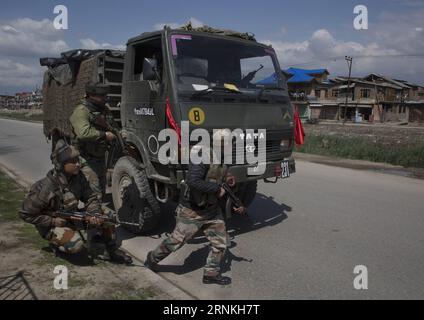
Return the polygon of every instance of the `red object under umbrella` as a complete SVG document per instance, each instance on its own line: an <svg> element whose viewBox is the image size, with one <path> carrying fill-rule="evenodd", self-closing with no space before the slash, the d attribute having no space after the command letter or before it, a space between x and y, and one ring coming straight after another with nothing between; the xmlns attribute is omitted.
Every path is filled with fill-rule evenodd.
<svg viewBox="0 0 424 320"><path fill-rule="evenodd" d="M295 142L297 146L300 146L304 144L305 138L305 134L300 117L298 112L296 110L294 113L295 131Z"/></svg>

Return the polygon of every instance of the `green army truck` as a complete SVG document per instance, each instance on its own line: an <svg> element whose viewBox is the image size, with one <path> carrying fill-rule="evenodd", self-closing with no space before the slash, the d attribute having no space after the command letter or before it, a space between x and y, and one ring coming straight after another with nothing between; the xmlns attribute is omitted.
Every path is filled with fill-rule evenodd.
<svg viewBox="0 0 424 320"><path fill-rule="evenodd" d="M272 184L295 173L295 163L291 156L294 145L294 129L293 112L288 93L286 81L281 71L275 51L271 46L258 43L251 34L205 27L194 29L189 26L178 29L172 29L166 26L163 30L145 33L128 40L126 52L106 50L75 50L63 53L61 58L40 60L41 64L48 67L44 80L44 132L47 138L52 140L52 146L60 138L69 139L72 134L69 117L79 100L84 99L84 87L87 82L100 82L110 86L109 109L120 127L126 146L125 152L109 152L105 160L108 165L108 183L120 224L134 232L145 232L157 225L161 212L160 203L178 200L187 168L186 164L164 164L159 157L161 147L166 143L159 138L159 133L164 129L172 129L180 134L181 124L187 120L190 131L201 128L212 134L214 129L228 128L239 135L233 141L232 157L258 152L258 145L261 139L266 147L266 161L261 175L248 175L248 169L255 166L246 162L229 164L229 170L235 179L234 191L245 206L249 206L255 198L258 179ZM249 143L240 148L236 139L247 140L248 132L252 130L266 129L266 136L254 134ZM231 213L232 201L229 197L223 206L228 217Z"/></svg>

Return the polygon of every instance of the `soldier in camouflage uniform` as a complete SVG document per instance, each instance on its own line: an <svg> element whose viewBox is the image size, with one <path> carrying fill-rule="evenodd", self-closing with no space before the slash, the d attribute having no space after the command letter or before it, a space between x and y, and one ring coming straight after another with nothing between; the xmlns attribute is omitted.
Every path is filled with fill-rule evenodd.
<svg viewBox="0 0 424 320"><path fill-rule="evenodd" d="M55 166L53 170L49 171L46 177L32 185L28 194L24 200L20 215L23 220L34 225L44 239L48 240L53 249L70 254L80 252L83 248L84 243L75 225L59 217L55 217L55 212L59 210L72 211L78 211L79 200L84 203L86 212L101 213L100 205L96 194L91 189L87 180L80 170L79 153L75 147L67 145L60 139L51 157L52 161ZM129 264L132 262L131 258L117 247L114 227L103 226L101 218L92 217L87 223L96 228L98 233L97 241L104 243L106 247L106 253L113 262Z"/></svg>
<svg viewBox="0 0 424 320"><path fill-rule="evenodd" d="M176 227L170 236L165 239L156 249L148 253L145 263L145 266L155 271L159 262L181 247L189 240L201 229L210 243L210 251L204 268L203 283L208 284L213 283L223 285L231 284L231 278L227 277L221 275L220 266L224 256L227 246L227 232L221 208L218 200L224 196L225 191L220 185L227 176L227 166L223 164L196 164L190 163L187 174L185 183L188 189L180 193L180 203L176 209L177 217ZM226 130L222 132L218 131L214 136L214 140L221 139L224 135L228 134ZM246 208L235 208L236 212L243 214Z"/></svg>
<svg viewBox="0 0 424 320"><path fill-rule="evenodd" d="M112 127L116 128L116 124L106 106L107 96L109 89L106 85L90 83L86 85L86 99L75 108L70 118L70 122L72 126L73 130L72 144L77 147L83 159L81 165L81 169L87 178L93 191L95 191L101 202L105 192L106 180L106 170L105 156L110 144L117 138L108 128Z"/></svg>

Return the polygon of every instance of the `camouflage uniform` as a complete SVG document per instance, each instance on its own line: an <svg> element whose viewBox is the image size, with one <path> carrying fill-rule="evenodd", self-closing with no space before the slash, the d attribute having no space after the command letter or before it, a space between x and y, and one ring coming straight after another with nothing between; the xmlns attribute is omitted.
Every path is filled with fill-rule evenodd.
<svg viewBox="0 0 424 320"><path fill-rule="evenodd" d="M76 107L70 118L71 123L74 135L72 140L72 144L77 147L80 152L83 159L81 162L81 169L87 178L93 190L98 196L100 202L105 191L106 181L106 172L107 170L105 160L106 151L108 150L108 145L105 139L106 129L104 123L111 125L115 125L111 116L106 107L98 107L88 101L84 101Z"/></svg>
<svg viewBox="0 0 424 320"><path fill-rule="evenodd" d="M97 196L91 189L87 180L81 170L75 175L69 175L63 172L63 166L66 161L79 156L78 151L73 147L65 145L60 145L64 141L59 141L52 155L52 160L55 165L55 169L49 171L46 177L32 185L28 194L24 200L20 214L21 218L25 221L34 225L42 237L47 240L55 247L61 251L67 253L78 253L83 247L83 240L78 232L78 227L74 225L67 225L64 227L58 227L54 225L54 213L59 210L72 211L78 211L79 200L84 203L86 212L100 213L101 209ZM101 227L98 231L101 241L107 245L105 246L113 251L116 247L116 239L114 227Z"/></svg>
<svg viewBox="0 0 424 320"><path fill-rule="evenodd" d="M188 192L181 192L180 205L176 208L177 218L176 227L170 236L165 239L155 250L150 253L150 257L155 264L162 260L170 254L180 248L201 229L211 244L204 271L204 275L209 276L215 276L220 274L220 265L225 253L227 246L227 235L226 228L221 209L218 202L217 194L220 190L219 184L225 175L226 170L225 166L212 165L208 166L202 164L198 165L190 164L187 176L187 184L190 189ZM188 197L183 194L185 193L190 195Z"/></svg>
<svg viewBox="0 0 424 320"><path fill-rule="evenodd" d="M23 220L34 225L42 237L47 240L61 251L67 253L78 253L83 247L83 241L79 234L77 229L72 226L62 227L55 227L53 224L53 213L61 209L68 211L78 211L78 202L81 201L85 204L85 211L100 213L100 206L96 195L90 188L85 176L81 172L75 176L67 177L64 173L60 173L55 170L51 170L45 178L33 184L23 203L22 210L20 214ZM110 243L111 246L115 240L113 232L104 227L101 231Z"/></svg>

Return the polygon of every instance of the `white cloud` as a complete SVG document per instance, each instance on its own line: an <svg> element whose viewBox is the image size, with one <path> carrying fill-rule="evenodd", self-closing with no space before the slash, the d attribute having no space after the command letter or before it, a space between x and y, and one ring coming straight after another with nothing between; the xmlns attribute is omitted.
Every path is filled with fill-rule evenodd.
<svg viewBox="0 0 424 320"><path fill-rule="evenodd" d="M41 67L24 64L7 59L0 59L0 86L8 87L10 86L23 87L33 88L37 85L41 85L40 81L42 78L43 71Z"/></svg>
<svg viewBox="0 0 424 320"><path fill-rule="evenodd" d="M90 49L88 50L103 49L121 50L125 51L126 47L125 45L114 45L107 43L101 43L101 44L97 42L92 39L88 38L84 39L80 39L80 44L81 42L82 49Z"/></svg>
<svg viewBox="0 0 424 320"><path fill-rule="evenodd" d="M156 30L162 30L166 24L168 26L172 29L176 29L179 28L187 23L187 22L182 23L176 22L171 22L167 23L158 23L154 24L153 29ZM187 21L190 21L193 27L196 28L204 26L204 23L196 18L192 17Z"/></svg>
<svg viewBox="0 0 424 320"><path fill-rule="evenodd" d="M374 24L370 25L370 29L367 35L367 42L348 41L335 38L331 32L325 29L316 30L307 40L295 42L277 40L264 40L260 41L273 45L283 67L296 66L303 68L327 68L332 76L347 75L347 65L344 59L345 55L354 56L353 67L353 74L359 76L369 73L379 73L398 78L402 78L424 84L424 34L422 24L422 18L424 14L424 10L418 9L401 14L395 13L383 12ZM411 55L421 55L421 57L411 57ZM379 56L373 58L368 56Z"/></svg>
<svg viewBox="0 0 424 320"><path fill-rule="evenodd" d="M0 22L0 51L3 56L23 57L38 56L36 57L57 55L63 51L69 50L69 47L63 39L63 32L55 29L51 20L46 19L39 21L28 18L20 18L13 20L4 22Z"/></svg>

